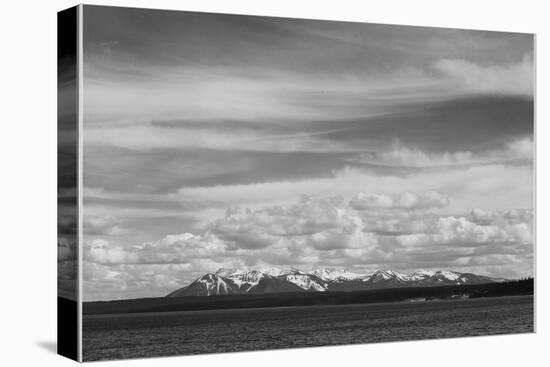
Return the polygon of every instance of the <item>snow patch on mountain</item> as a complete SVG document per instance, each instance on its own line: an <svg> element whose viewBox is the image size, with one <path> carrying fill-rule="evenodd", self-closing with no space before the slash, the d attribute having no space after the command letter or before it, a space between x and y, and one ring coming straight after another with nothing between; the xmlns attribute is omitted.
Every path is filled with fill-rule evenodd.
<svg viewBox="0 0 550 367"><path fill-rule="evenodd" d="M212 295L229 294L229 287L225 280L221 277L214 274L209 273L202 276L195 281L196 283L204 285L206 291L206 295L208 296Z"/></svg>
<svg viewBox="0 0 550 367"><path fill-rule="evenodd" d="M375 283L381 281L396 280L400 282L405 282L409 280L409 276L408 275L391 270L378 270L372 274L369 278L368 280L371 282Z"/></svg>
<svg viewBox="0 0 550 367"><path fill-rule="evenodd" d="M319 268L308 273L314 275L321 279L325 281L341 282L345 281L362 279L369 276L369 275L350 272L344 269L344 270L325 268Z"/></svg>
<svg viewBox="0 0 550 367"><path fill-rule="evenodd" d="M302 289L308 291L323 292L331 290L347 291L399 287L415 287L460 284L476 284L505 281L506 279L495 278L467 273L439 270L420 270L407 274L389 269L383 270L378 270L371 274L360 274L338 269L321 268L307 272L294 268L283 269L282 268L266 268L242 270L235 268L222 268L214 273L206 273L187 286L173 292L168 296L203 296L251 293L280 292L291 292Z"/></svg>
<svg viewBox="0 0 550 367"><path fill-rule="evenodd" d="M268 275L256 270L246 272L240 271L231 273L227 278L231 281L243 291L247 291L251 288L259 284L260 280Z"/></svg>
<svg viewBox="0 0 550 367"><path fill-rule="evenodd" d="M328 290L328 284L315 276L310 274L300 273L295 272L291 274L286 274L279 277L293 283L303 289L311 291L317 291L322 292Z"/></svg>
<svg viewBox="0 0 550 367"><path fill-rule="evenodd" d="M414 272L409 275L410 280L415 281L423 280L427 278L431 277L437 272L433 270L426 270L422 269Z"/></svg>
<svg viewBox="0 0 550 367"><path fill-rule="evenodd" d="M444 279L452 281L455 281L461 277L462 275L463 274L451 271L440 271L442 270L438 271L431 277L434 277L438 279Z"/></svg>

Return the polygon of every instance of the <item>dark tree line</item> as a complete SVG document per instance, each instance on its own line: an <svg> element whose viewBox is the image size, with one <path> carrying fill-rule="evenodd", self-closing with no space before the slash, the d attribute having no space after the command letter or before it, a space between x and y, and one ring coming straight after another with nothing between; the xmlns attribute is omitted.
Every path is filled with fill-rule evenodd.
<svg viewBox="0 0 550 367"><path fill-rule="evenodd" d="M520 295L532 295L534 288L534 279L531 277L523 279L498 283L421 287L396 288L345 292L341 291L325 292L314 292L230 295L216 296L196 296L173 298L151 298L127 300L89 302L83 304L84 314L156 312L242 308L324 305L355 304L363 303L396 302L421 299L429 300L444 299L494 297Z"/></svg>

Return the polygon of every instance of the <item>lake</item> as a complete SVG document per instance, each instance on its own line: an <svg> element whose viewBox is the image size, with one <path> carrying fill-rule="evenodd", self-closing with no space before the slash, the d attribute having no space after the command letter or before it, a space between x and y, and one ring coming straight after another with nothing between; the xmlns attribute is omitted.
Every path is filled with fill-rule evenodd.
<svg viewBox="0 0 550 367"><path fill-rule="evenodd" d="M131 358L273 349L411 340L534 332L534 309L533 296L502 297L421 302L406 302L344 305L218 310L131 314L118 314L85 316L83 322L83 357L84 361Z"/></svg>

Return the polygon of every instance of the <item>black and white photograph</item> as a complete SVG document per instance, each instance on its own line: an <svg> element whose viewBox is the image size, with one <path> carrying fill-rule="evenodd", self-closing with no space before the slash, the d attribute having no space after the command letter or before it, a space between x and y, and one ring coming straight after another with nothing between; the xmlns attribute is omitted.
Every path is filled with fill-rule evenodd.
<svg viewBox="0 0 550 367"><path fill-rule="evenodd" d="M66 132L68 151L81 155L78 166L70 155L66 163L68 187L59 187L59 237L58 242L59 296L81 301L81 359L88 361L528 333L534 333L535 236L534 231L534 125L535 55L533 34L402 25L83 5L79 6L81 109L80 143L72 131ZM81 241L77 241L74 197L81 194ZM75 262L79 258L80 276L75 286ZM60 163L64 138L59 134ZM76 188L75 169L81 180Z"/></svg>

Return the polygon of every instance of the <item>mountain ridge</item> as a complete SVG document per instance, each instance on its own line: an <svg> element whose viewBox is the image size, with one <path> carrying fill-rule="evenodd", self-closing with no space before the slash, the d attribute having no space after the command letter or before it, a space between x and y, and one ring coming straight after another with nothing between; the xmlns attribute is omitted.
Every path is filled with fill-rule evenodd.
<svg viewBox="0 0 550 367"><path fill-rule="evenodd" d="M425 287L448 285L477 284L503 282L505 279L446 270L420 270L410 273L403 273L389 269L382 269L366 274L353 273L348 271L328 268L321 268L306 272L296 268L282 269L275 268L242 270L235 268L220 268L216 272L204 274L189 284L170 293L165 297L179 297L248 294L262 294L271 293L349 291L391 288Z"/></svg>

